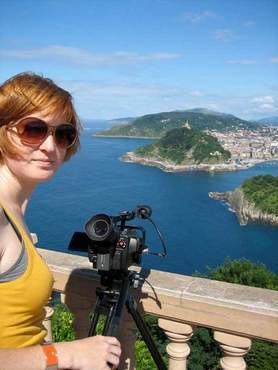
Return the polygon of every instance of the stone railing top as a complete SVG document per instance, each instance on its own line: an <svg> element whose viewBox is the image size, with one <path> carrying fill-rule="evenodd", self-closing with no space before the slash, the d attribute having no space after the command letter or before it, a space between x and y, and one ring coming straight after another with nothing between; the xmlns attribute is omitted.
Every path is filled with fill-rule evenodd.
<svg viewBox="0 0 278 370"><path fill-rule="evenodd" d="M140 293L140 302L145 312L152 313L159 316L181 322L186 322L200 326L205 326L235 334L261 338L273 341L278 341L278 292L266 289L256 288L182 275L159 271L142 271L147 280L144 284ZM82 269L91 269L91 265L86 257L77 256L64 253L45 250L40 249L40 253L45 259L54 273L70 275L72 271L80 269L82 275ZM93 279L97 279L97 275L92 274ZM59 290L63 290L63 286L59 285Z"/></svg>

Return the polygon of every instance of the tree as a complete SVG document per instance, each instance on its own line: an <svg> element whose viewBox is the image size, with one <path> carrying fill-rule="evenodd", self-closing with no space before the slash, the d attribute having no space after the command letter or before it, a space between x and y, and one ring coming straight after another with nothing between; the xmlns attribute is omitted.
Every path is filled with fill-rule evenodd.
<svg viewBox="0 0 278 370"><path fill-rule="evenodd" d="M227 258L221 266L214 268L208 268L207 274L203 275L196 273L195 276L233 283L263 288L275 290L278 290L278 276L272 272L262 263L253 263L245 258L234 260ZM218 346L213 339L211 330L204 328L197 328L195 334L196 338L194 342L192 339L192 354L189 359L189 370L214 369L219 369L218 364L220 351L214 347ZM248 370L278 370L278 345L257 340L253 340L251 349L245 358L248 366ZM210 350L210 354L209 359L206 351ZM197 350L198 356L193 353Z"/></svg>

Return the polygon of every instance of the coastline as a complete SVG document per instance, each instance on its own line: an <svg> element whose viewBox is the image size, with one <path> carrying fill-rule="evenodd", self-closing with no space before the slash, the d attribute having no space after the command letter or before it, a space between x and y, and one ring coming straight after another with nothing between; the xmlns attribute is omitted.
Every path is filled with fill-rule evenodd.
<svg viewBox="0 0 278 370"><path fill-rule="evenodd" d="M241 187L232 191L222 192L209 192L209 197L215 200L220 201L224 201L228 203L230 210L234 211L237 215L240 225L246 225L251 222L258 222L278 226L278 216L274 214L263 211L255 206L255 204L247 200Z"/></svg>
<svg viewBox="0 0 278 370"><path fill-rule="evenodd" d="M108 138L113 138L118 139L116 138L133 139L138 139L155 140L160 139L160 137L149 137L143 136L145 137L139 136L133 136L117 135L100 135L94 134L93 137Z"/></svg>
<svg viewBox="0 0 278 370"><path fill-rule="evenodd" d="M276 158L265 160L253 159L240 163L233 162L229 163L225 163L211 164L205 163L201 164L179 165L174 164L170 162L140 157L133 152L128 152L120 158L122 160L129 163L139 163L143 165L150 166L158 167L165 172L182 172L193 171L218 172L226 172L237 171L247 169L261 163L272 161L277 161L278 158Z"/></svg>

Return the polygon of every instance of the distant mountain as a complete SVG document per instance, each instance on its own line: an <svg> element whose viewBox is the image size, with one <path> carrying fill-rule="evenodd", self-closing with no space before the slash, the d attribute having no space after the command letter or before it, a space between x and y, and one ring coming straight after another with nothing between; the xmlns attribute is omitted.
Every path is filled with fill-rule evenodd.
<svg viewBox="0 0 278 370"><path fill-rule="evenodd" d="M169 161L177 165L192 164L199 164L203 163L210 164L223 163L230 159L231 155L229 151L224 150L216 138L198 130L183 127L181 128L171 130L164 136L154 143L139 148L134 152L138 156L149 159L163 161Z"/></svg>
<svg viewBox="0 0 278 370"><path fill-rule="evenodd" d="M134 119L133 121L126 124L118 125L114 126L110 129L98 132L96 135L105 136L139 137L145 137L158 138L163 136L167 132L173 129L184 127L188 127L201 130L206 130L229 131L237 129L257 129L260 125L256 123L243 120L232 115L218 112L214 112L203 108L190 109L192 110L165 112L145 115Z"/></svg>
<svg viewBox="0 0 278 370"><path fill-rule="evenodd" d="M114 124L109 122L111 121L99 119L91 119L81 118L81 123L83 128L86 129L90 129L103 130L109 128Z"/></svg>
<svg viewBox="0 0 278 370"><path fill-rule="evenodd" d="M254 121L259 123L261 124L264 124L269 125L278 126L278 116L274 116L270 117L267 117Z"/></svg>
<svg viewBox="0 0 278 370"><path fill-rule="evenodd" d="M118 125L127 124L132 122L137 118L135 117L123 117L125 118L120 118L109 120L107 121L112 125Z"/></svg>
<svg viewBox="0 0 278 370"><path fill-rule="evenodd" d="M221 116L232 116L231 114L227 114L215 111L205 108L193 108L195 109L190 109L186 110L186 112L201 113L210 115Z"/></svg>

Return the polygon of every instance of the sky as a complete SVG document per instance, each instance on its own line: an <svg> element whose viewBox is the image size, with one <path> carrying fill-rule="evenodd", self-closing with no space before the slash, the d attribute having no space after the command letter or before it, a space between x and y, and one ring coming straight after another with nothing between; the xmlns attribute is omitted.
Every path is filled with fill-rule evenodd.
<svg viewBox="0 0 278 370"><path fill-rule="evenodd" d="M229 113L245 119L255 119L278 115L278 0L235 0L231 1L215 0L0 0L0 83L20 72L31 71L52 79L73 95L77 111L82 118L93 119L109 119L140 116L145 114L202 107L220 112Z"/></svg>

